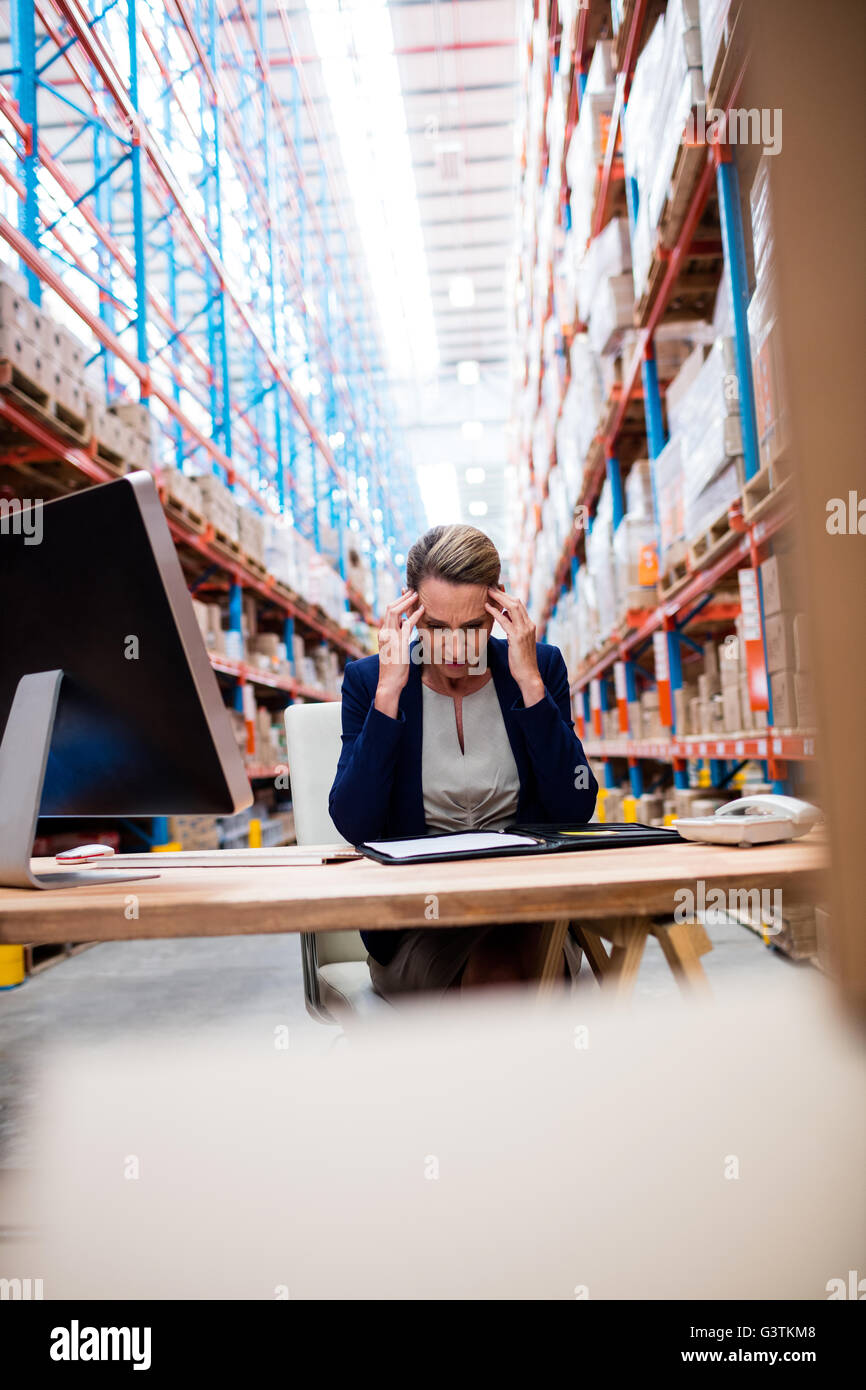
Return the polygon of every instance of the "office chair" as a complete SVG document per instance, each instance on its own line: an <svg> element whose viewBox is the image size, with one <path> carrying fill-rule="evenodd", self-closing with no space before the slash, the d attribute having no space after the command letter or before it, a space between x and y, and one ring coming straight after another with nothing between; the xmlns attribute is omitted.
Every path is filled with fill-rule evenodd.
<svg viewBox="0 0 866 1390"><path fill-rule="evenodd" d="M287 748L297 844L347 844L334 825L328 810L328 796L334 779L341 745L341 703L336 701L317 704L294 703L286 708ZM305 1001L308 1014L318 1021L329 1024L340 1023L348 1017L376 1014L394 1008L373 990L366 961L367 952L358 930L300 933Z"/></svg>

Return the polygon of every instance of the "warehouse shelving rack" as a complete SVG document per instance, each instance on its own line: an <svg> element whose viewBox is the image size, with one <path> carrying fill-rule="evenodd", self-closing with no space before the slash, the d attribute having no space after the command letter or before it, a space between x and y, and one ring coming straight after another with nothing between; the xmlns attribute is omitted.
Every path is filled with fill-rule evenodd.
<svg viewBox="0 0 866 1390"><path fill-rule="evenodd" d="M164 461L189 472L213 471L254 511L284 517L346 581L345 539L354 533L374 572L397 590L400 553L424 525L418 487L398 438L379 354L374 311L353 271L351 231L326 156L319 116L303 75L283 0L165 0L122 0L104 7L94 0L8 0L0 87L1 173L6 199L0 234L17 256L36 306L46 292L64 303L66 320L93 335L98 347L88 367L99 367L108 399L139 399L149 407ZM279 624L291 655L294 630L349 657L363 654L349 606L369 623L373 608L350 588L340 621L173 514L168 518L192 590L227 599L230 627L240 629L244 593L252 595L266 624ZM92 444L78 442L20 399L2 395L3 460L24 476L40 477L48 493L111 479L117 472ZM214 668L230 683L238 710L248 682L278 699L327 698L327 691L215 657ZM278 51L278 80L268 61Z"/></svg>
<svg viewBox="0 0 866 1390"><path fill-rule="evenodd" d="M791 522L791 506L785 488L768 492L762 504L745 515L742 503L730 509L728 534L647 614L634 615L576 675L572 687L577 727L589 755L602 758L605 786L617 786L613 759L626 758L632 794L639 797L644 789L643 761L672 763L675 787L688 787L688 764L692 759L708 760L712 784L725 787L741 765L752 758L762 761L775 790L787 789L788 761L802 762L815 756L814 736L775 729L764 648L763 682L766 688L768 729L754 735L677 737L672 693L682 687L681 647L698 647L692 637L697 628L732 621L738 608L713 601L717 585L745 565L756 572L762 643L765 623L758 565L771 538ZM666 444L662 394L653 348L653 336L674 293L685 259L722 250L732 295L736 367L743 432L743 469L747 485L760 471L747 318L748 287L737 171L728 146L718 143L703 148L701 165L671 248L656 248L657 291L644 316L634 353L602 414L602 424L589 451L577 505L592 519L605 477L610 483L615 528L624 516L624 476L636 454L630 439L631 458L624 465L619 447L626 429L633 429L635 401L642 403L646 446L653 460ZM622 59L591 225L593 237L606 225L611 190L621 173L617 148L649 0L632 0L616 45ZM637 698L637 669L651 680L662 675L637 666L637 659L658 632L665 636L661 665L667 667L672 710L670 738L643 740L630 738L627 704ZM587 40L599 11L592 1L580 6L576 25L565 151L577 120L589 63ZM574 524L560 554L539 625L541 636L561 597L576 582L586 532ZM716 91L711 104L727 111L734 103L744 75L745 60L735 72L727 63L724 90ZM714 193L718 202L721 246L701 237L700 224ZM561 36L557 0L549 0L550 68L558 65ZM601 712L618 707L622 739L601 739ZM634 223L636 190L625 184L630 224ZM561 206L567 206L569 193L563 156ZM610 675L616 676L618 699L607 685ZM569 384L567 372L559 408ZM555 443L550 466L556 467Z"/></svg>

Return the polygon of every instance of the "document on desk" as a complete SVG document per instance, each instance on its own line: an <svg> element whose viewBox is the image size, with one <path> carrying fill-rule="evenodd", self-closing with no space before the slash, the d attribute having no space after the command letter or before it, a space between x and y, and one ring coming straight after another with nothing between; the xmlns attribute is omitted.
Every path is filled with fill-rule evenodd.
<svg viewBox="0 0 866 1390"><path fill-rule="evenodd" d="M527 835L488 831L432 835L412 839L375 841L364 842L366 846L396 859L407 859L422 855L444 856L463 854L474 854L509 847L538 845L538 839Z"/></svg>

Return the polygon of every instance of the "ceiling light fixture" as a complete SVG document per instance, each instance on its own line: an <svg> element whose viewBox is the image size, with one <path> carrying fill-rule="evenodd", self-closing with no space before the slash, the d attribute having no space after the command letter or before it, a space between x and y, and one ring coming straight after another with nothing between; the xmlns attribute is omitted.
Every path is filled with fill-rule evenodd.
<svg viewBox="0 0 866 1390"><path fill-rule="evenodd" d="M462 308L472 307L475 298L474 285L471 277L464 274L452 276L449 286L449 299L453 307Z"/></svg>
<svg viewBox="0 0 866 1390"><path fill-rule="evenodd" d="M472 441L480 439L483 434L483 422L475 420L470 420L462 422L461 429L462 437L468 441Z"/></svg>
<svg viewBox="0 0 866 1390"><path fill-rule="evenodd" d="M476 385L479 381L480 375L479 364L477 360L464 360L457 363L457 377L459 384L466 386Z"/></svg>
<svg viewBox="0 0 866 1390"><path fill-rule="evenodd" d="M429 279L402 92L387 0L307 0L308 12L345 171L366 256L390 368L396 377L428 376L437 369L439 360Z"/></svg>

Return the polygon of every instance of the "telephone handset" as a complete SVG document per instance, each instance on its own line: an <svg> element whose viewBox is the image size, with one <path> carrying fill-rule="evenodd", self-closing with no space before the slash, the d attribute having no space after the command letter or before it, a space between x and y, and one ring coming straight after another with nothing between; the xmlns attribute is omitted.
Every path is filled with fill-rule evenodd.
<svg viewBox="0 0 866 1390"><path fill-rule="evenodd" d="M718 808L712 817L679 818L674 821L674 828L686 839L708 843L748 845L792 840L806 834L821 818L820 810L809 803L793 797L779 794L766 794L742 797Z"/></svg>

